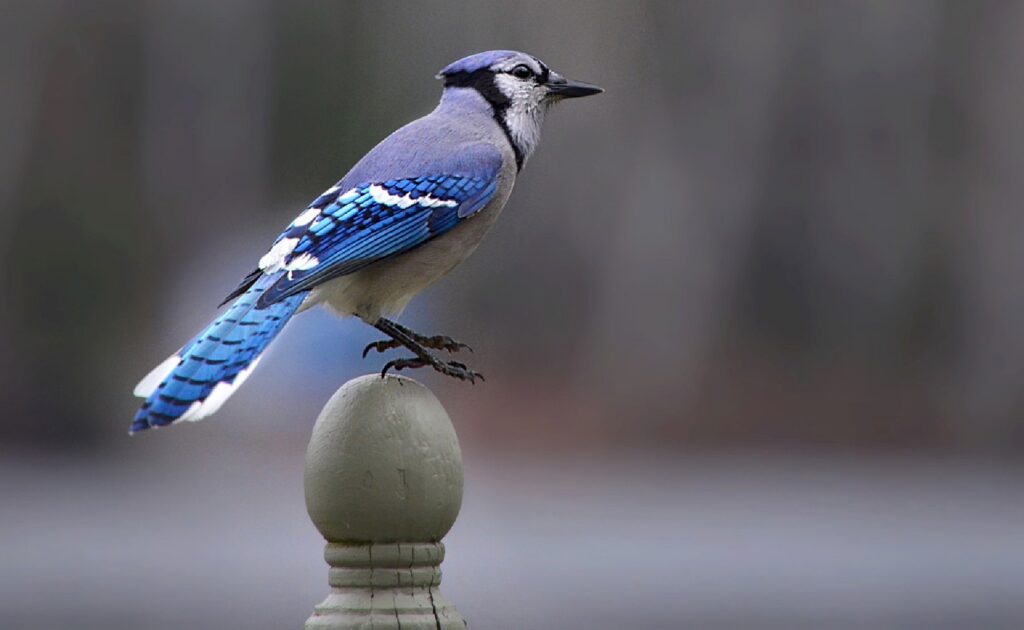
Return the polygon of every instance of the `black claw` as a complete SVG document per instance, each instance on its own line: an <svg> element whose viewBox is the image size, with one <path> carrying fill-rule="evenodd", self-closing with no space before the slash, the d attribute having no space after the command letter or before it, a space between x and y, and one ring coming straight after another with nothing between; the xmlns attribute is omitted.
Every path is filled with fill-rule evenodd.
<svg viewBox="0 0 1024 630"><path fill-rule="evenodd" d="M426 366L428 363L422 359L418 358L408 358L404 359L398 359L392 360L386 363L381 372L382 378L385 377L389 369L393 369L397 372L407 368L417 368Z"/></svg>
<svg viewBox="0 0 1024 630"><path fill-rule="evenodd" d="M467 365L456 361L452 361L443 364L443 368L437 369L446 375L475 384L475 380L478 378L482 381L486 380L483 375L470 369Z"/></svg>
<svg viewBox="0 0 1024 630"><path fill-rule="evenodd" d="M381 340L379 341L371 342L365 347L362 353L362 357L366 358L371 349L376 351L382 353L390 349L394 349L400 347L401 345L397 340Z"/></svg>

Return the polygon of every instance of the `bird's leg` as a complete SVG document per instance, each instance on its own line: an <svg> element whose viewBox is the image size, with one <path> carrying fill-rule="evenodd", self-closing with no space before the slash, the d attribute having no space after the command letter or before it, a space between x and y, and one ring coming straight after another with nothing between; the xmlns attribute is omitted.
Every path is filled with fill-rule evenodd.
<svg viewBox="0 0 1024 630"><path fill-rule="evenodd" d="M445 375L474 383L477 378L484 380L482 375L470 369L464 364L453 361L445 362L438 359L429 352L419 340L424 339L429 342L436 338L423 337L392 321L381 317L374 325L379 330L391 337L391 341L378 342L370 345L379 349L378 343L384 345L386 349L403 346L410 350L416 358L391 360L385 365L382 371L382 376L386 375L387 371L392 368L397 371L408 368L416 368L429 366ZM448 338L443 338L447 342L438 349L447 349L446 345L459 344Z"/></svg>
<svg viewBox="0 0 1024 630"><path fill-rule="evenodd" d="M450 337L443 335L425 336L415 332L391 320L384 320L389 322L392 326L412 339L423 348L442 350L452 353L465 349L473 352L472 348L467 344L457 341ZM382 340L369 343L364 349L362 355L364 359L372 349L382 353L388 350L399 348L405 344L393 338L386 340Z"/></svg>

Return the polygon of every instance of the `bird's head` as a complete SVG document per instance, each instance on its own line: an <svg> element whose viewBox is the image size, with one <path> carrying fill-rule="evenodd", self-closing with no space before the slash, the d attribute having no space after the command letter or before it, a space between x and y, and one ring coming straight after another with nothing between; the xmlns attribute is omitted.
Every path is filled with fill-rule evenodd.
<svg viewBox="0 0 1024 630"><path fill-rule="evenodd" d="M540 60L528 54L514 51L500 50L477 53L454 62L439 72L438 78L443 79L445 88L471 88L480 93L493 109L495 118L507 133L515 149L520 166L533 151L538 143L545 112L550 105L561 100L599 94L603 89L587 83L569 80L552 70Z"/></svg>

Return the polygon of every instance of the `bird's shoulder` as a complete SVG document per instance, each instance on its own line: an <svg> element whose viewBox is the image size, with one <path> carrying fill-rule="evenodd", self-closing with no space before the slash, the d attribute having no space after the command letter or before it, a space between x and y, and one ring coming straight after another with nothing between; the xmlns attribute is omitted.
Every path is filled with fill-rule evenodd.
<svg viewBox="0 0 1024 630"><path fill-rule="evenodd" d="M399 128L380 142L352 167L339 183L344 190L367 182L378 182L391 179L425 177L450 174L484 177L514 178L516 173L514 153L494 121L478 120L478 116L455 116L435 112Z"/></svg>

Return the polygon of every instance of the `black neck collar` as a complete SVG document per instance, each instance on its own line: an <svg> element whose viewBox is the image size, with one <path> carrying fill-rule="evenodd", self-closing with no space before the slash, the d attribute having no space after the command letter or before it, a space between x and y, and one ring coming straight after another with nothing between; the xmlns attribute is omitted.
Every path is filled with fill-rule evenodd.
<svg viewBox="0 0 1024 630"><path fill-rule="evenodd" d="M444 75L444 87L472 88L479 92L492 108L493 117L503 131L514 153L518 172L522 169L525 156L514 140L505 120L505 114L510 104L510 100L496 85L493 72L484 69L471 72L460 72Z"/></svg>

